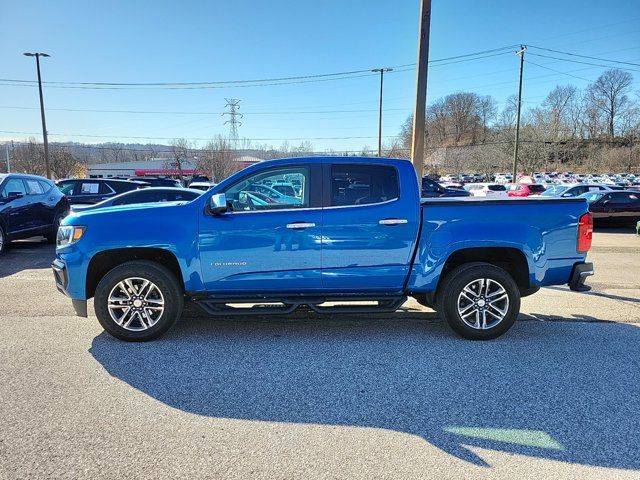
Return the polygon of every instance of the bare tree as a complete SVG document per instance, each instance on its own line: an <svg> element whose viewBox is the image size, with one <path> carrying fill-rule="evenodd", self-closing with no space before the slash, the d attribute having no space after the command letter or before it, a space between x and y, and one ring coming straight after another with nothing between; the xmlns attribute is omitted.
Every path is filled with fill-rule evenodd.
<svg viewBox="0 0 640 480"><path fill-rule="evenodd" d="M213 140L209 141L199 153L197 162L196 169L204 173L215 182L220 182L237 171L238 167L235 160L237 156L232 147L228 139L218 134Z"/></svg>
<svg viewBox="0 0 640 480"><path fill-rule="evenodd" d="M36 142L35 138L31 138L26 142L15 146L12 153L12 171L17 172L41 175L45 175L45 170L44 153L42 145Z"/></svg>
<svg viewBox="0 0 640 480"><path fill-rule="evenodd" d="M172 162L171 169L176 169L180 175L185 168L185 163L189 160L193 158L193 148L190 142L183 138L179 138L181 139L176 139L171 142L171 146Z"/></svg>
<svg viewBox="0 0 640 480"><path fill-rule="evenodd" d="M632 81L632 74L618 69L612 69L606 71L592 84L588 88L587 93L589 102L595 110L599 112L602 116L607 129L607 133L610 138L614 137L616 133L616 122L623 113L629 102L627 94L629 92Z"/></svg>
<svg viewBox="0 0 640 480"><path fill-rule="evenodd" d="M78 160L67 148L60 146L55 146L50 149L50 153L51 169L55 177L59 179L71 177L83 177L86 173L86 166Z"/></svg>

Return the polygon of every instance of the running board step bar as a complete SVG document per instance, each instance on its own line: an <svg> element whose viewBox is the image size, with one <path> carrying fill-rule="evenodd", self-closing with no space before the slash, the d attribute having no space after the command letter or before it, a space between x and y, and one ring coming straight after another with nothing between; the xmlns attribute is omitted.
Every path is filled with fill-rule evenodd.
<svg viewBox="0 0 640 480"><path fill-rule="evenodd" d="M264 299L252 298L235 298L231 299L211 298L193 299L206 314L216 316L255 315L285 315L293 312L302 306L320 314L337 314L390 313L395 312L406 300L407 296L387 297L380 298L356 296L358 297L295 298Z"/></svg>

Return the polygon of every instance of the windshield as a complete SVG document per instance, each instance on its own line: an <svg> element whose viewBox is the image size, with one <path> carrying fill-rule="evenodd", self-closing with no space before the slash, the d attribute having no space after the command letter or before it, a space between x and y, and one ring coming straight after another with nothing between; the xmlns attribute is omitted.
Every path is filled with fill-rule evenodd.
<svg viewBox="0 0 640 480"><path fill-rule="evenodd" d="M546 190L540 195L543 196L557 196L561 194L569 188L570 187L564 186L553 186Z"/></svg>
<svg viewBox="0 0 640 480"><path fill-rule="evenodd" d="M540 193L545 191L545 187L543 185L533 184L531 185L529 185L529 190L532 192L536 193Z"/></svg>
<svg viewBox="0 0 640 480"><path fill-rule="evenodd" d="M487 188L492 191L505 191L506 189L507 188L503 185L489 185Z"/></svg>
<svg viewBox="0 0 640 480"><path fill-rule="evenodd" d="M586 198L588 202L590 204L595 202L601 198L604 194L605 193L595 192L591 191L593 192L587 192L578 196L581 198Z"/></svg>

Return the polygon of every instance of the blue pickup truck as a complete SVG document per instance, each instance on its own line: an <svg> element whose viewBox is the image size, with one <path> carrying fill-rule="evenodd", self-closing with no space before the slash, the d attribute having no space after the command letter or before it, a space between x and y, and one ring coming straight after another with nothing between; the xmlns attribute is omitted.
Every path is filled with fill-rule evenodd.
<svg viewBox="0 0 640 480"><path fill-rule="evenodd" d="M180 317L185 300L196 302L210 315L287 313L301 307L324 313L363 312L394 312L409 296L438 311L456 333L468 339L492 339L508 331L518 315L521 297L532 294L542 286L568 284L574 290L586 289L584 279L593 272L593 266L585 261L592 237L592 220L584 198L486 200L473 198L420 199L418 179L410 162L403 160L343 157L315 157L266 161L244 169L192 201L120 206L70 214L58 230L56 258L52 264L57 288L72 299L77 315L87 316L87 299L94 297L95 314L104 329L115 337L129 341L151 340L165 333ZM277 201L255 191L257 185L267 185L284 181L301 186L294 201Z"/></svg>

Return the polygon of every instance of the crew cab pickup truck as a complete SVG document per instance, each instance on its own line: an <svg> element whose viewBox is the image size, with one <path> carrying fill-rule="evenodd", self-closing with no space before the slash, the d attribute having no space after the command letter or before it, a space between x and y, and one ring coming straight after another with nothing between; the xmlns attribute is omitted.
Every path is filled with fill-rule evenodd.
<svg viewBox="0 0 640 480"><path fill-rule="evenodd" d="M593 272L593 265L584 262L591 244L592 220L584 198L533 199L435 198L420 201L418 180L411 163L405 160L343 157L314 157L265 161L242 170L190 202L120 206L74 213L64 219L58 232L56 258L52 265L58 289L70 297L78 315L87 316L87 299L94 297L95 314L105 330L121 340L138 341L154 339L169 330L181 315L185 299L197 303L211 315L287 313L301 307L324 313L395 311L410 296L439 313L457 334L470 339L492 339L506 332L517 319L521 297L532 294L542 286L568 284L575 290L585 289L584 279ZM295 201L266 199L255 191L256 185L271 185L279 181L300 184Z"/></svg>

